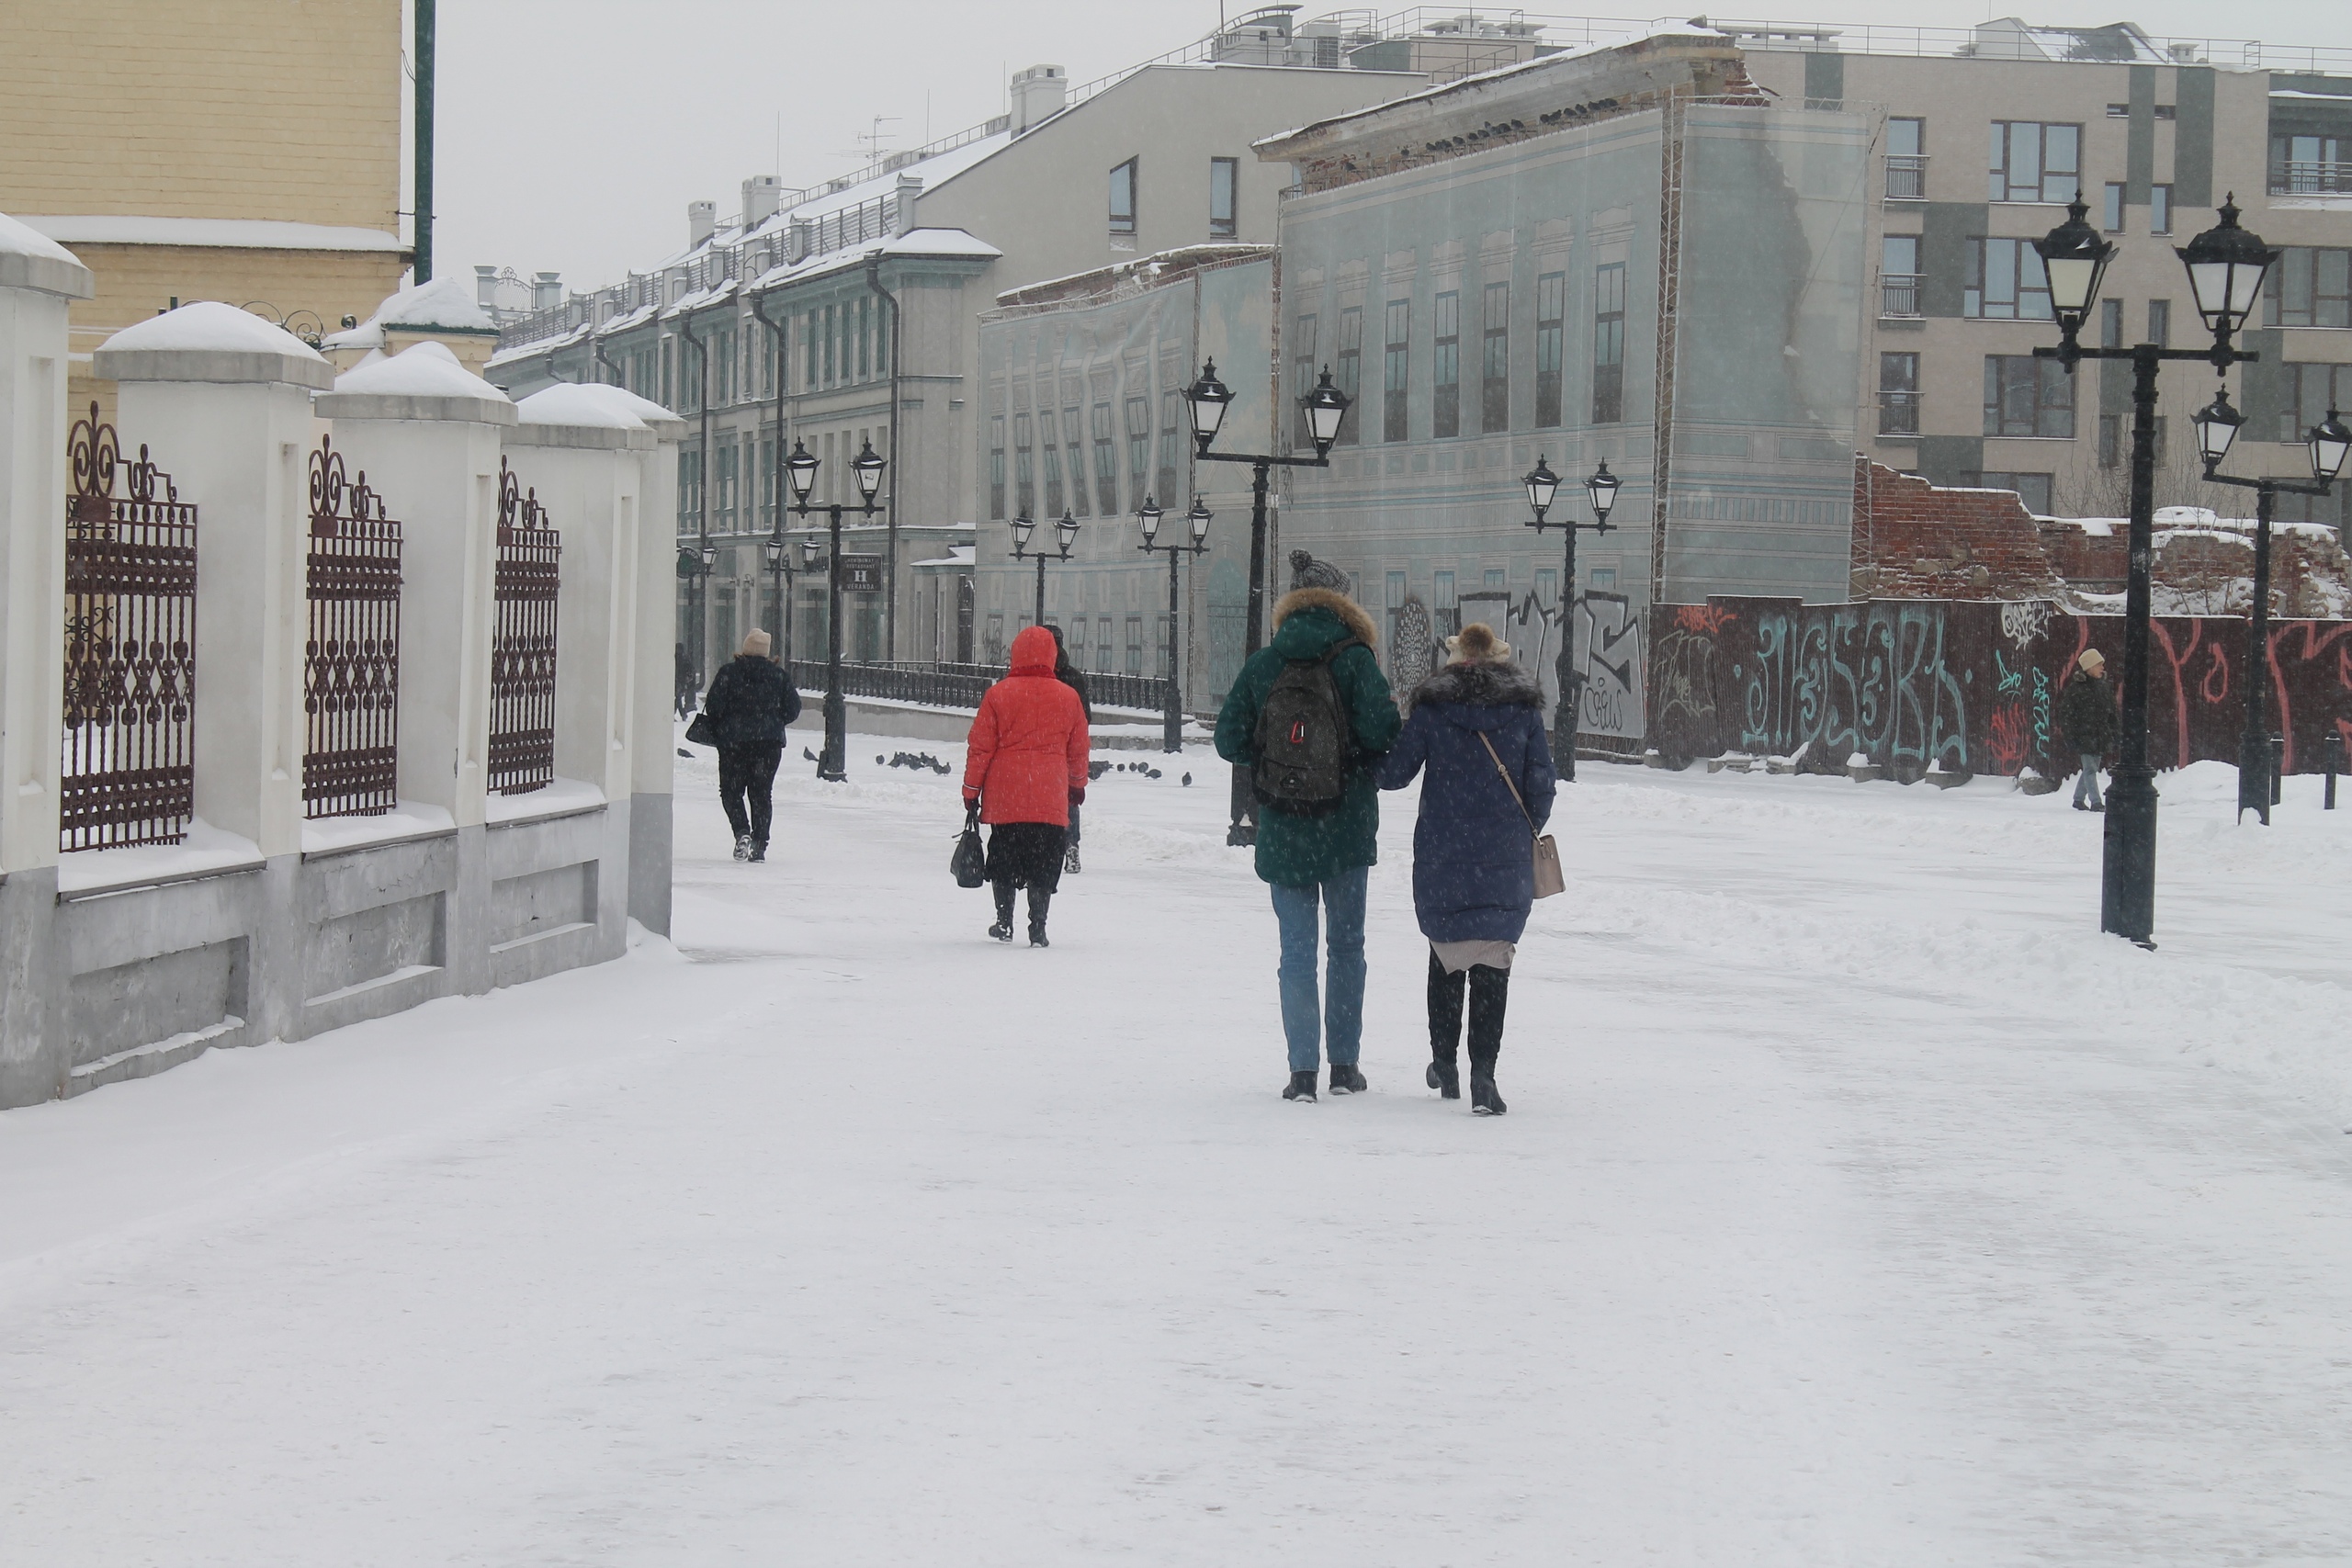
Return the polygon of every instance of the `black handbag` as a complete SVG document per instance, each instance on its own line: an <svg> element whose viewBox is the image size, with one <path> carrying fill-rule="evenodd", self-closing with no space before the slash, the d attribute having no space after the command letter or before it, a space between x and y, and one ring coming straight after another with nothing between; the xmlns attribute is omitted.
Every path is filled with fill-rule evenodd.
<svg viewBox="0 0 2352 1568"><path fill-rule="evenodd" d="M691 743L716 748L719 744L715 725L707 711L698 713L691 722L685 733L685 739Z"/></svg>
<svg viewBox="0 0 2352 1568"><path fill-rule="evenodd" d="M951 858L951 871L959 887L978 888L987 884L986 858L976 818L967 818Z"/></svg>

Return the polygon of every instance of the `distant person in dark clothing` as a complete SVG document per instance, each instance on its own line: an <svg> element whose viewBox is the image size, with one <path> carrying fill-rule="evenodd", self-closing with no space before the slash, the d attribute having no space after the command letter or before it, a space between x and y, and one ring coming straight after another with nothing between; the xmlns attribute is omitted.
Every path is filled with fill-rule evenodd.
<svg viewBox="0 0 2352 1568"><path fill-rule="evenodd" d="M2067 745L2080 757L2081 768L2072 802L2075 809L2102 813L2105 808L2098 784L2098 771L2106 754L2115 747L2119 730L2115 693L2104 673L2104 658L2095 648L2081 654L2076 671L2061 693L2055 715Z"/></svg>
<svg viewBox="0 0 2352 1568"><path fill-rule="evenodd" d="M673 703L678 716L684 717L693 714L695 694L699 685L693 663L689 657L684 644L682 640L675 645L673 671Z"/></svg>
<svg viewBox="0 0 2352 1568"><path fill-rule="evenodd" d="M721 801L735 837L735 860L763 863L772 828L772 784L780 762L787 726L799 716L803 704L786 670L769 657L771 639L765 629L754 629L745 637L737 656L719 671L705 698L704 710L717 729Z"/></svg>
<svg viewBox="0 0 2352 1568"><path fill-rule="evenodd" d="M1069 656L1062 630L1057 625L1047 624L1046 628L1053 637L1056 649L1056 678L1076 691L1091 731L1091 711L1083 672ZM1081 808L1074 805L1070 809L1062 871L1072 874L1080 873L1080 845Z"/></svg>

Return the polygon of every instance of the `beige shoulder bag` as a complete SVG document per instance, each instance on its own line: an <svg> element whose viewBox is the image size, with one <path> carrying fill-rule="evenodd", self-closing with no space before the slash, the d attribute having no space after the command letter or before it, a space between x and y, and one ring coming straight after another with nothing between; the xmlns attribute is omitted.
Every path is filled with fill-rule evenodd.
<svg viewBox="0 0 2352 1568"><path fill-rule="evenodd" d="M1547 897L1564 892L1566 884L1555 841L1551 835L1539 833L1513 780L1485 734L1479 731L1479 738L1530 826L1532 844L1534 897Z"/></svg>

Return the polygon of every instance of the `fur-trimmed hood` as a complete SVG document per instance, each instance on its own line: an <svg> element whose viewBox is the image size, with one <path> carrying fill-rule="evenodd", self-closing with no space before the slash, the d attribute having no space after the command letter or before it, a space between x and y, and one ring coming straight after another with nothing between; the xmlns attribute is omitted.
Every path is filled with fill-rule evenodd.
<svg viewBox="0 0 2352 1568"><path fill-rule="evenodd" d="M1304 610L1323 609L1336 616L1351 635L1370 649L1378 649L1377 630L1370 615L1345 594L1329 589L1310 587L1295 590L1283 595L1275 604L1272 622L1278 636L1288 618Z"/></svg>
<svg viewBox="0 0 2352 1568"><path fill-rule="evenodd" d="M1480 660L1444 665L1416 686L1407 698L1407 713L1424 703L1482 707L1542 707L1544 697L1540 679L1515 663L1496 663Z"/></svg>

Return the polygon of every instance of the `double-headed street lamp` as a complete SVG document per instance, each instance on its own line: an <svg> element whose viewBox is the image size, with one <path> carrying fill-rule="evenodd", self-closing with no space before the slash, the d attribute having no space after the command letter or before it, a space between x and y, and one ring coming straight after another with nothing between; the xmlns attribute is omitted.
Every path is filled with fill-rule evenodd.
<svg viewBox="0 0 2352 1568"><path fill-rule="evenodd" d="M2211 348L2172 350L2147 342L2127 348L2083 348L2077 340L2097 301L2100 281L2118 247L2086 224L2086 204L2078 197L2068 207L2069 220L2033 244L2044 265L2062 344L2033 350L2035 356L2060 360L2070 376L2082 358L2129 360L2133 367L2133 414L2120 754L2108 799L2103 852L2101 929L2152 948L2157 797L2148 754L2148 676L2153 554L2154 423L2159 367L2164 361L2205 360L2225 376L2228 366L2259 357L2233 347L2232 340L2259 300L2264 276L2279 254L2240 227L2233 197L2219 210L2220 222L2176 251L2187 269L2199 314L2214 336Z"/></svg>
<svg viewBox="0 0 2352 1568"><path fill-rule="evenodd" d="M1315 457L1216 453L1209 450L1234 394L1216 378L1214 360L1209 360L1196 383L1186 393L1199 460L1247 463L1252 466L1252 501L1247 619L1244 630L1244 662L1261 649L1263 637L1267 507L1270 470L1272 466L1329 468L1329 450L1336 441L1352 399L1334 386L1328 367L1321 373L1318 385L1300 401ZM1228 844L1238 846L1255 843L1255 806L1247 768L1236 767L1233 777Z"/></svg>
<svg viewBox="0 0 2352 1568"><path fill-rule="evenodd" d="M790 580L797 576L791 558L791 552L779 518L776 528L763 544L764 557L774 582L774 589L779 606L779 624L776 630L778 658L788 667L792 658L792 604L788 590ZM818 554L815 538L804 536L800 541L800 570L812 570Z"/></svg>
<svg viewBox="0 0 2352 1568"><path fill-rule="evenodd" d="M1555 716L1553 750L1560 777L1573 783L1575 774L1582 679L1575 668L1573 608L1575 604L1577 536L1580 530L1604 534L1613 528L1608 520L1622 481L1610 471L1605 458L1584 482L1597 520L1589 525L1570 519L1550 524L1545 520L1560 482L1541 455L1535 468L1522 479L1534 516L1526 524L1540 534L1548 527L1560 527L1566 534L1564 576L1558 602L1563 634L1556 667L1559 694Z"/></svg>
<svg viewBox="0 0 2352 1568"><path fill-rule="evenodd" d="M785 467L795 502L789 510L804 518L818 511L829 514L827 682L824 708L827 739L818 769L819 778L837 782L845 779L845 709L842 687L842 503L830 502L812 506L808 500L821 463L797 439ZM887 461L875 453L869 438L850 464L863 500L861 513L869 518L880 508L876 499Z"/></svg>
<svg viewBox="0 0 2352 1568"><path fill-rule="evenodd" d="M2214 401L2194 416L2205 481L2257 491L2255 572L2245 660L2245 714L2239 755L2239 819L2252 808L2267 826L2274 786L2273 760L2266 722L2271 526L2274 499L2277 492L2327 496L2352 450L2352 436L2335 410L2307 434L2307 448L2313 482L2305 485L2272 478L2238 478L2216 473L2243 424L2243 416L2228 403L2225 391L2217 391Z"/></svg>
<svg viewBox="0 0 2352 1568"><path fill-rule="evenodd" d="M1164 751L1172 754L1182 750L1182 711L1180 692L1180 660L1177 634L1179 604L1178 557L1189 554L1196 557L1206 550L1205 538L1213 515L1198 495L1185 516L1191 534L1191 543L1172 542L1162 546L1155 541L1164 514L1153 497L1148 496L1136 514L1143 540L1138 547L1148 555L1157 552L1167 554L1169 564L1168 658L1164 703Z"/></svg>
<svg viewBox="0 0 2352 1568"><path fill-rule="evenodd" d="M1063 515L1054 524L1058 542L1058 551L1049 552L1041 547L1034 552L1027 547L1037 524L1023 511L1010 524L1014 545L1012 555L1016 560L1035 559L1036 563L1036 575L1034 625L1045 626L1045 572L1047 560L1069 560L1080 525L1067 507Z"/></svg>

